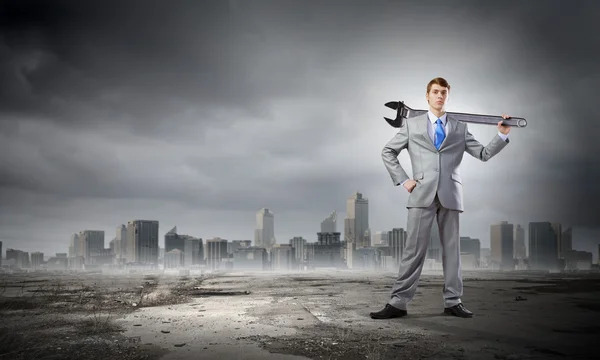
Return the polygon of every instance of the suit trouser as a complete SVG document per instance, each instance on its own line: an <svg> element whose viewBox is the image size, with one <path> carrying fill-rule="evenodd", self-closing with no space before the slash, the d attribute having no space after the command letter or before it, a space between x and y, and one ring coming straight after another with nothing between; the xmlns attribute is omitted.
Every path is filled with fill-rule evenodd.
<svg viewBox="0 0 600 360"><path fill-rule="evenodd" d="M436 217L439 228L443 255L443 268L445 284L443 290L444 307L450 307L460 303L463 292L463 287L460 258L459 211L446 209L440 203L436 193L435 200L428 208L408 208L407 235L406 243L403 250L399 268L399 275L393 286L389 304L399 309L406 310L407 303L411 301L414 297L422 270L431 236L431 230Z"/></svg>

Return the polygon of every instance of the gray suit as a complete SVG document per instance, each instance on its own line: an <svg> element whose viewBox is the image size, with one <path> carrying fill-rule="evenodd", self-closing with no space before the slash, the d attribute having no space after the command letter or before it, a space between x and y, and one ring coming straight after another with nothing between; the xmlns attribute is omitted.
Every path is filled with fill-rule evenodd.
<svg viewBox="0 0 600 360"><path fill-rule="evenodd" d="M406 306L414 296L425 259L433 222L437 216L443 253L443 266L445 283L443 294L445 307L450 307L460 303L463 292L460 257L459 213L463 212L463 196L462 181L459 169L465 152L482 161L486 161L499 153L509 142L497 134L486 147L479 143L468 130L467 125L448 116L446 136L438 151L429 135L429 119L427 114L405 120L405 124L394 137L385 146L382 151L383 161L390 175L394 185L398 186L410 178L398 161L398 156L403 148L408 151L417 185L409 195L408 204L407 239L400 264L399 275L393 287L389 304L397 308L406 310Z"/></svg>

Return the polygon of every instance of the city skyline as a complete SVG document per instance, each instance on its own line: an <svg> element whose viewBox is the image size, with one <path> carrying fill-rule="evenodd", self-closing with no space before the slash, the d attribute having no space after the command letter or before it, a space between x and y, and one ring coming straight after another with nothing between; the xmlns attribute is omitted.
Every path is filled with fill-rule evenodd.
<svg viewBox="0 0 600 360"><path fill-rule="evenodd" d="M600 228L580 227L570 227L563 224L546 221L532 222L533 223L547 223L559 227L558 232L561 234L568 229L572 232L572 248L575 250L591 252L593 263L599 261L597 249L600 244ZM526 257L529 253L529 224L512 223L504 220L489 224L490 233L487 237L481 238L461 233L460 237L472 238L479 241L481 248L493 251L493 238L494 228L503 224L510 224L512 230L509 235L511 239L511 252L514 240L519 237L518 232L522 232ZM196 234L191 234L179 230L180 225L176 225L167 231L161 232L160 220L134 219L125 222L142 221L158 222L158 243L160 248L165 249L165 236L174 231L179 234L191 235L204 241L212 239L221 239L229 241L250 241L253 246L258 246L252 238L235 238L219 235L208 237ZM71 236L81 236L85 232L101 232L103 235L104 249L113 241L119 241L119 234L121 227L126 224L119 224L110 231L103 229L81 229L73 232ZM56 253L72 253L68 243L66 250L60 248L31 249L21 246L4 246L4 249L13 249L31 253L40 252L51 258ZM338 211L334 210L321 220L319 231L314 232L313 237L295 236L277 241L276 244L288 244L294 238L302 238L308 242L317 241L317 233L323 231L323 224L333 219L337 219ZM371 245L375 239L375 233L387 233L393 229L369 229ZM363 194L359 193L349 197L346 201L355 200L357 195L364 199ZM276 215L267 208L261 208L254 216L265 210L272 216ZM342 240L346 231L338 230L342 235ZM405 229L404 225L395 227ZM436 246L430 244L430 249ZM515 242L513 246L519 246ZM113 231L115 236L110 235Z"/></svg>
<svg viewBox="0 0 600 360"><path fill-rule="evenodd" d="M595 251L597 246L600 246L600 227L570 226L560 223L543 220L534 221L527 223L515 223L505 220L500 220L488 225L490 230L487 235L479 237L461 232L460 236L477 239L480 243L482 249L492 249L493 228L501 224L509 224L515 227L510 236L516 237L517 226L525 238L525 252L529 253L529 223L544 222L554 224L560 227L559 233L567 229L573 230L580 235L575 237L574 248L592 253L594 262L598 261L598 255ZM113 240L118 240L121 231L121 227L132 221L149 221L158 222L158 239L159 247L165 248L165 236L174 230L182 227L178 224L173 225L167 231L163 231L159 220L137 219L129 219L111 230L96 228L79 229L71 234L71 243L72 237L87 231L103 233L105 247ZM343 221L341 226L345 229L337 229L342 235L343 240L347 230L343 224L347 220L348 212L333 210L321 219L318 226L318 230L308 235L296 235L276 241L275 244L288 244L292 238L302 238L308 241L317 241L317 233L323 231L323 225L335 219L335 229L340 225L336 223L339 215ZM252 237L230 237L222 233L211 236L193 235L205 241L211 239L223 239L229 241L251 241L254 246L263 246L256 243L256 233L259 229L259 216L266 212L271 218L272 226L276 224L276 214L266 206L254 213L255 217L254 228ZM369 198L360 192L355 192L346 199L346 208L356 206L355 202L360 198L359 202L365 202L366 222L369 222ZM20 245L4 247L32 253L39 252L46 254L53 254L57 252L54 246L48 245L42 248L31 249ZM379 232L386 233L394 228L406 228L406 224L386 229L373 229L367 226L371 242L375 234ZM277 230L273 236L277 239ZM71 253L68 246L66 253ZM183 233L189 235L184 229ZM351 209L354 213L357 209ZM110 235L113 231L115 236Z"/></svg>
<svg viewBox="0 0 600 360"><path fill-rule="evenodd" d="M598 148L592 129L595 99L592 90L599 73L587 50L599 40L578 37L594 17L582 7L553 3L541 7L534 3L431 2L435 5L370 3L368 7L356 2L304 4L233 1L182 5L158 4L152 7L78 3L63 7L50 2L28 7L28 2L2 3L0 10L0 158L0 239L6 247L40 250L64 248L72 234L86 228L114 232L113 228L132 219L152 219L160 222L159 242L173 225L184 233L206 238L254 239L255 211L266 206L276 214L275 238L281 244L298 235L314 241L321 220L333 211L338 211L341 231L348 196L358 190L369 199L369 224L372 232L406 226L406 190L392 185L381 159L381 149L397 132L382 119L393 115L382 104L401 99L414 108L425 108L425 86L432 77L444 76L452 86L447 111L514 115L528 118L527 128L510 131L511 143L487 164L466 156L461 167L466 208L461 217L461 234L489 243L489 225L502 221L524 225L537 221L557 222L569 226L599 227ZM484 145L496 134L495 126L472 125L468 128ZM451 19L470 19L466 21L431 22L432 17L443 14ZM399 161L412 174L405 151Z"/></svg>

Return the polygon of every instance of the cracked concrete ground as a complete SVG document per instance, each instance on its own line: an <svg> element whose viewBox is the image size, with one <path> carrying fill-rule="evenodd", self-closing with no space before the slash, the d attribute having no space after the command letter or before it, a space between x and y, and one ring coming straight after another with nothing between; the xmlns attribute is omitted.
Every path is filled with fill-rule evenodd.
<svg viewBox="0 0 600 360"><path fill-rule="evenodd" d="M136 343L132 350L129 346L130 358L179 359L504 359L593 359L598 352L594 350L600 330L600 274L557 274L464 272L464 303L475 315L469 320L442 315L442 298L443 276L431 273L423 275L415 299L409 306L409 316L400 319L374 320L369 317L369 312L381 309L388 299L395 273L369 273L334 271L304 273L224 273L201 279L190 278L178 293L187 292L186 301L131 308L113 319L113 325L121 331L110 336ZM161 284L186 282L164 276L155 280ZM87 337L78 336L79 341L89 341ZM517 295L526 300L516 301Z"/></svg>

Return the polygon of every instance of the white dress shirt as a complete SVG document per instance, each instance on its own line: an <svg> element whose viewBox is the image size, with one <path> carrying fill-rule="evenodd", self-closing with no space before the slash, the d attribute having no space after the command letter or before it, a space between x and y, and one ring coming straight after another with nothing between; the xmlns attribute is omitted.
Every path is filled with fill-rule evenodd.
<svg viewBox="0 0 600 360"><path fill-rule="evenodd" d="M432 142L435 144L435 137L436 135L435 130L437 126L436 122L438 118L430 111L428 111L429 126L428 127L428 134ZM446 137L451 129L450 124L447 120L447 115L445 112L439 119L441 120L444 127L444 130ZM505 142L509 135L498 132L498 134ZM403 185L409 179L404 181L399 185Z"/></svg>

